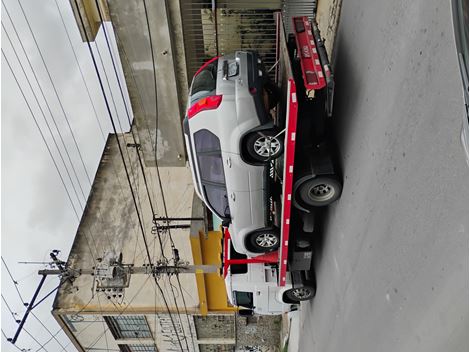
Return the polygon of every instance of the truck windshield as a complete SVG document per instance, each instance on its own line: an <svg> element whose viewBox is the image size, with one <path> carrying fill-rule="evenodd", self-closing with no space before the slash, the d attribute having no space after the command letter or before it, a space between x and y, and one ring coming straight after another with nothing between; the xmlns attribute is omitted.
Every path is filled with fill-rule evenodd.
<svg viewBox="0 0 470 352"><path fill-rule="evenodd" d="M253 308L253 294L252 292L234 291L235 301L236 305L239 306L251 309Z"/></svg>

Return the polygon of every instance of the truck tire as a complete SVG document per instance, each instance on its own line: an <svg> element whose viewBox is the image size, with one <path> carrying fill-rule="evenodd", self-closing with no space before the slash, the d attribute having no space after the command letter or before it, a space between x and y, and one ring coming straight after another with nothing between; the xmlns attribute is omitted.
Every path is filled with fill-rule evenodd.
<svg viewBox="0 0 470 352"><path fill-rule="evenodd" d="M315 295L316 291L314 287L308 286L300 286L302 287L293 288L286 291L285 291L284 295L284 299L286 299L289 301L286 303L292 303L290 302L298 303L302 301L312 300Z"/></svg>
<svg viewBox="0 0 470 352"><path fill-rule="evenodd" d="M264 228L266 229L261 229L253 232L249 234L246 241L250 250L256 253L263 253L270 252L275 250L279 247L280 241L280 235L278 230L274 228Z"/></svg>
<svg viewBox="0 0 470 352"><path fill-rule="evenodd" d="M301 185L298 186L296 194L297 200L300 204L304 204L311 207L319 207L326 206L334 202L340 197L342 189L342 185L335 176L319 176L304 181Z"/></svg>
<svg viewBox="0 0 470 352"><path fill-rule="evenodd" d="M269 129L250 133L246 139L246 149L249 156L254 160L258 162L267 162L271 160L275 159L281 156L283 152L283 134L279 135L278 136L279 132L275 129Z"/></svg>

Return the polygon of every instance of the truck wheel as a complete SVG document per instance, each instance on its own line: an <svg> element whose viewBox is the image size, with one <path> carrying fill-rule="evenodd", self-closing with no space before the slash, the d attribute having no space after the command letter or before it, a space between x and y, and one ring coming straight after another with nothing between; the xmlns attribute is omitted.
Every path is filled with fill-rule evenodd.
<svg viewBox="0 0 470 352"><path fill-rule="evenodd" d="M286 298L291 302L297 302L306 301L312 299L315 295L316 291L313 287L309 286L302 286L300 287L294 288L287 290L284 294L285 298Z"/></svg>
<svg viewBox="0 0 470 352"><path fill-rule="evenodd" d="M268 228L265 229L257 230L249 235L247 240L249 244L250 248L253 252L260 253L270 252L276 250L279 246L280 238L278 229Z"/></svg>
<svg viewBox="0 0 470 352"><path fill-rule="evenodd" d="M304 181L298 188L297 195L301 202L309 206L314 206L319 207L328 205L332 203L340 197L342 189L341 183L333 176L320 176Z"/></svg>
<svg viewBox="0 0 470 352"><path fill-rule="evenodd" d="M266 162L270 160L278 158L283 152L283 144L282 133L280 136L278 131L274 129L265 130L254 132L248 135L246 142L247 152L252 159L259 162Z"/></svg>

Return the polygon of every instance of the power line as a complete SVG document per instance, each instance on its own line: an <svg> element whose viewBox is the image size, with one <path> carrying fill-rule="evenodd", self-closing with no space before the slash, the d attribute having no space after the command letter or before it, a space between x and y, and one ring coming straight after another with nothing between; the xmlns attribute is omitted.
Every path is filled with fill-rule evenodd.
<svg viewBox="0 0 470 352"><path fill-rule="evenodd" d="M37 77L34 69L32 65L11 17L3 1L2 1L19 42L22 48L31 70L40 89L41 93L50 113L65 150L81 191L83 198L86 203L86 197L81 186L79 179L74 167L66 146L59 129L55 121L54 116L51 110L40 83ZM68 125L76 146L85 171L87 173L79 148L72 130L68 121L67 115L63 107L59 96L56 91L55 86L39 47L33 32L30 26L26 15L20 2L20 6L31 33L41 57L43 63L55 92L63 113ZM5 28L4 29L5 31L14 51L16 56L30 87L43 116L47 126L50 132L68 175L76 196L79 198L67 167L59 148L42 109L26 74L19 58ZM87 230L88 234L91 238L96 252L97 252L96 242L93 235L90 230ZM84 235L94 261L94 257L89 240L86 234ZM74 207L76 218L80 223L80 218ZM84 208L80 201L78 203L83 213ZM87 174L87 178L91 188L92 185L91 180ZM108 232L107 234L106 232L107 240L111 243ZM100 214L102 213L98 210Z"/></svg>
<svg viewBox="0 0 470 352"><path fill-rule="evenodd" d="M7 308L10 313L10 315L14 318L17 323L18 321L17 316L18 314L12 310L10 306L3 295L2 293L1 296L1 297Z"/></svg>
<svg viewBox="0 0 470 352"><path fill-rule="evenodd" d="M24 75L35 100L43 117L44 121L51 136L60 158L62 162L78 202L80 205L80 198L76 189L68 168L61 151L44 112L33 88L26 72L15 48L3 22L1 24L4 31L17 60ZM65 151L72 166L73 171L77 180L79 179L74 168L66 147L54 118L51 110L40 85L36 78L36 82L38 83L39 87L51 115ZM79 186L83 196L84 197L83 191L80 185ZM32 70L35 77L36 76L32 67L30 66ZM28 57L26 57L30 64ZM3 2L1 3L5 6ZM20 39L21 46L22 44ZM5 9L7 11L6 6Z"/></svg>
<svg viewBox="0 0 470 352"><path fill-rule="evenodd" d="M102 56L98 45L95 40L95 46L101 65L111 98L112 103L116 116L117 121L122 134L124 135L124 130L120 120L116 102L115 103L114 95L112 91L110 82ZM138 175L137 178L132 167L132 160L129 153L129 149L125 148L125 153L127 157L130 167L130 173L132 174L132 178L137 190L135 197L136 197L137 203L140 208L140 211L143 212L140 197L138 190L139 180ZM112 118L111 123L115 134L117 137L117 130ZM119 152L123 153L121 147L118 141ZM129 178L129 176L126 165L125 167L126 174ZM132 191L132 182L129 181L130 187ZM103 90L103 95L106 96L105 90ZM122 156L124 165L125 165L124 156ZM117 140L119 139L116 137Z"/></svg>
<svg viewBox="0 0 470 352"><path fill-rule="evenodd" d="M26 304L22 296L17 287L17 281L15 281L3 257L1 257L3 263L16 289L18 295L23 304ZM20 322L16 318L17 313L14 313L11 308L2 293L1 297L13 318L14 318L16 322ZM43 323L34 313L35 312L31 312L31 313L35 318L51 335L61 347L63 347L62 345L55 337L50 331ZM55 291L58 287L52 291L37 303L30 308L31 311L33 309L37 306L48 297L51 293Z"/></svg>
<svg viewBox="0 0 470 352"><path fill-rule="evenodd" d="M104 140L105 138L105 134L99 120L95 105L91 96L91 94L82 70L75 50L64 20L62 13L58 4L57 0L54 0L66 34L68 41L69 44L71 48L78 68L83 82L87 93L88 98L91 104L94 114L95 118L97 122L102 136Z"/></svg>
<svg viewBox="0 0 470 352"><path fill-rule="evenodd" d="M2 255L1 258L1 259L8 273L10 278L14 285L16 291L22 302L23 303L25 303L25 301L22 296L17 286L18 284L18 282L14 280L14 279L9 269L9 268L4 259Z"/></svg>
<svg viewBox="0 0 470 352"><path fill-rule="evenodd" d="M42 350L52 339L55 339L58 334L62 331L63 331L62 328L58 328L60 329L48 339L50 340L48 340L35 351L38 352ZM62 344L61 347L63 347Z"/></svg>
<svg viewBox="0 0 470 352"><path fill-rule="evenodd" d="M106 27L103 17L101 8L97 0L95 0L95 4L98 10L98 12L102 26L103 31L115 75L118 85L121 97L124 105L127 118L129 125L132 126L128 105L125 98L121 82L119 76L112 49L110 44ZM156 213L150 193L145 170L142 161L139 151L139 148L137 147L136 151L146 190L149 203L154 218ZM161 238L159 234L157 234L160 244L161 251L162 257L166 259L163 249L163 244ZM131 127L131 132L133 139L134 143L137 145L137 141L133 130Z"/></svg>
<svg viewBox="0 0 470 352"><path fill-rule="evenodd" d="M29 306L22 320L20 321L16 318L15 314L11 309L5 298L2 293L1 297L15 322L20 324L18 329L13 339L7 338L7 341L11 342L12 344L16 346L15 343L21 329L25 331L36 343L41 346L41 343L31 334L29 332L23 325L25 323L27 315L28 315L32 308ZM26 305L19 291L17 289L17 292L23 304ZM37 294L39 290L37 290L35 295L32 300L30 304L34 304L33 303ZM10 271L8 270L8 271L12 280L14 284L16 282L15 281L11 275ZM43 277L41 281L41 285L44 281L46 276L44 274ZM2 259L6 267L6 262ZM41 325L43 323L38 319L40 321Z"/></svg>
<svg viewBox="0 0 470 352"><path fill-rule="evenodd" d="M106 346L106 350L109 351L108 338L107 340L106 328L105 323L103 318L102 322L104 335ZM100 298L98 293L97 298L99 307L101 312L103 312L103 311Z"/></svg>
<svg viewBox="0 0 470 352"><path fill-rule="evenodd" d="M149 38L150 49L151 53L152 62L154 79L155 119L155 142L154 153L158 182L161 193L165 217L168 218L168 214L162 182L158 164L157 149L158 145L157 141L158 137L158 100L157 81L155 63L156 65L155 59L152 39L149 20L148 12L146 4L146 0L143 0L144 10ZM173 252L173 256L176 264L176 260L175 251L176 247L172 238L170 227L167 230ZM170 284L172 293L180 320L181 322L181 317L179 314L179 310L176 302L176 298L171 283ZM190 323L189 326L191 336L193 339ZM189 352L189 348L187 344L187 339L185 339L188 350ZM182 324L183 334L184 334L183 324ZM185 304L186 313L187 315L187 309ZM158 288L161 290L161 287ZM189 318L188 319L188 324L189 322ZM158 232L158 225L157 230ZM194 338L193 341L194 344Z"/></svg>
<svg viewBox="0 0 470 352"><path fill-rule="evenodd" d="M18 0L19 5L28 26L37 49L39 53L54 91L57 98L65 119L70 132L77 150L84 170L87 177L91 183L91 179L86 168L82 155L74 134L70 124L69 120L62 103L50 73L39 46L35 36L20 0Z"/></svg>
<svg viewBox="0 0 470 352"><path fill-rule="evenodd" d="M161 180L161 177L158 164L157 149L158 145L157 141L158 135L158 96L157 85L156 70L155 66L156 64L153 47L151 32L150 27L148 12L146 4L146 0L143 0L144 10L145 15L146 19L147 29L149 36L149 42L153 66L155 103L155 117L156 121L155 134L155 146L154 151L155 153L154 158L155 156L156 169L159 186L161 193L164 210L165 217L169 218L168 217L168 213L165 198L164 192ZM168 233L171 244L172 249L176 248L175 247L171 234L171 232L168 228Z"/></svg>
<svg viewBox="0 0 470 352"><path fill-rule="evenodd" d="M176 296L174 292L173 286L171 283L171 278L172 277L168 276L169 284L170 284L170 288L174 301L175 306L180 323L184 338L185 342L188 352L189 352L189 346L187 340L187 338L184 332L184 325L183 325L181 317L179 308L177 302Z"/></svg>
<svg viewBox="0 0 470 352"><path fill-rule="evenodd" d="M13 345L17 350L23 352L28 352L32 350L28 348L28 349L17 347L19 346ZM3 329L1 329L1 332L5 339L8 341L8 338L5 333Z"/></svg>
<svg viewBox="0 0 470 352"><path fill-rule="evenodd" d="M151 262L151 258L147 241L141 218L139 213L134 191L133 191L124 157L117 133L115 124L112 115L110 107L105 92L102 81L91 46L89 40L85 25L80 11L78 11L80 22L85 34L86 40L89 50L90 54L92 58L96 73L99 79L100 87L105 101L108 114L114 130L118 145L121 157L123 162L131 192L139 223L143 238L146 249L148 259L151 266L153 267L153 263ZM178 341L182 351L183 350L177 329L170 311L165 297L163 295L164 302L167 309L172 322L173 327L178 338ZM156 283L160 288L161 293L161 288L155 275L153 275L154 279ZM77 0L74 0L76 8L79 9Z"/></svg>
<svg viewBox="0 0 470 352"><path fill-rule="evenodd" d="M186 317L187 318L188 326L190 333L191 339L193 343L193 348L196 347L194 346L195 342L191 326L188 313L187 307L183 291L181 283L179 278L179 274L176 274L176 276L177 280L183 303Z"/></svg>
<svg viewBox="0 0 470 352"><path fill-rule="evenodd" d="M36 319L43 327L51 336L51 338L55 340L59 345L59 346L63 348L63 346L61 342L55 337L57 336L52 334L52 333L42 321L32 312L31 314L36 318ZM45 345L48 343L44 344Z"/></svg>
<svg viewBox="0 0 470 352"><path fill-rule="evenodd" d="M4 7L8 17L26 58L42 96L50 114L67 156L80 189L85 200L86 199L76 171L67 149L67 147L63 139L48 102L34 69L30 61L27 53L24 47L20 36L19 35L14 22L11 17L7 7L3 0L2 0L2 4ZM10 37L2 22L2 26L23 72L38 106L43 116L44 120L51 135L60 157L66 170L78 201L80 204L80 199L77 192L62 154L57 142L48 122L44 112L27 75L25 71Z"/></svg>
<svg viewBox="0 0 470 352"><path fill-rule="evenodd" d="M34 113L16 76L9 61L8 61L2 47L1 51L4 58L10 70L19 89L27 106L36 125L39 131L43 141L58 173L69 200L74 212L78 219L79 219L78 213L73 202L70 194L68 190L59 168L54 158L51 150L39 125L36 118Z"/></svg>
<svg viewBox="0 0 470 352"><path fill-rule="evenodd" d="M37 344L43 349L47 352L49 351L45 348L44 344L43 344L36 339L26 328L23 328L23 329Z"/></svg>
<svg viewBox="0 0 470 352"><path fill-rule="evenodd" d="M150 276L148 276L141 286L123 309L121 310L115 306L119 312L118 317L125 313L127 310L131 305L136 297L140 294L142 290L145 286L150 278ZM96 345L96 344L107 331L109 331L109 326L102 334L98 336L94 343L86 348L90 349ZM78 339L78 336L86 330L93 322L92 322L85 327L76 335L75 335ZM71 342L66 346L67 347L69 346ZM65 350L61 350L60 352L64 351ZM105 312L101 312L102 314Z"/></svg>
<svg viewBox="0 0 470 352"><path fill-rule="evenodd" d="M65 32L70 46L71 48L83 82L87 92L88 98L90 102L93 109L94 114L103 138L106 142L106 140L103 129L100 123L96 109L95 105L92 98L82 70L78 59L77 54L72 43L69 32L65 23L65 21L59 6L57 0L54 0ZM112 166L116 179L119 184L119 189L122 196L124 197L123 188L119 175L115 168L114 163ZM137 233L133 227L133 230L137 238ZM106 232L108 238L108 242L110 242L109 236ZM91 181L89 186L92 186ZM98 210L100 213L101 216L101 212Z"/></svg>

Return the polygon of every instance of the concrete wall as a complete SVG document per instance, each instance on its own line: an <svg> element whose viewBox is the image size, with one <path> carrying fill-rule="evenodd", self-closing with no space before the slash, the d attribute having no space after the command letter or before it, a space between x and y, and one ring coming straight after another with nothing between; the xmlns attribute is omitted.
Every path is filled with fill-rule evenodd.
<svg viewBox="0 0 470 352"><path fill-rule="evenodd" d="M185 166L186 158L181 123L185 113L188 89L187 85L186 66L179 1L146 0L148 18L146 15L143 1L117 0L99 0L99 5L105 21L112 21L121 62L132 107L136 129L141 143L146 166L156 166L155 155L159 166ZM83 40L86 40L85 31L90 41L94 41L101 25L98 9L94 0L69 0ZM153 47L153 62L151 44ZM83 26L79 14L84 22Z"/></svg>
<svg viewBox="0 0 470 352"><path fill-rule="evenodd" d="M280 345L281 316L263 316L243 317L237 316L237 346L249 346L268 347L274 349L278 348Z"/></svg>
<svg viewBox="0 0 470 352"><path fill-rule="evenodd" d="M173 30L170 26L166 1L156 0L146 0L150 35L147 26L147 19L142 1L116 0L109 0L108 5L110 14L118 44L119 51L135 119L136 128L139 134L147 166L155 166L155 138L157 138L157 157L159 166L184 166L186 161L181 122L184 115L187 90L183 85L187 77L180 77L184 61L178 60L178 65L174 66L176 60L171 39ZM181 40L182 34L175 30L174 36L177 40ZM150 37L153 46L154 63L150 46ZM155 90L154 67L156 71L156 95ZM181 51L182 45L177 45L177 49ZM179 12L172 6L173 13Z"/></svg>
<svg viewBox="0 0 470 352"><path fill-rule="evenodd" d="M214 316L209 315L207 316L196 316L194 317L197 334L199 339L208 338L229 338L234 339L235 335L235 314L230 315Z"/></svg>
<svg viewBox="0 0 470 352"><path fill-rule="evenodd" d="M121 255L124 264L133 264L137 267L148 264L144 241L118 146L114 135L109 135L87 204L68 259L68 266L76 270L89 269L99 264L99 257L104 262L110 258ZM130 313L151 314L166 312L162 296L150 274L132 274L128 286L119 291L97 291L97 281L92 275L81 275L71 284L67 282L58 291L54 304L54 314L74 316L78 314L96 322L97 326L104 325L98 317L102 314ZM135 148L126 147L127 143L132 142L130 135L120 136L120 141L140 212L152 262L162 259L158 238L151 233L153 215L151 211ZM190 217L193 198L193 185L189 169L178 167L159 168L169 216ZM181 274L180 279L185 295L185 301L190 313L199 312L199 301L194 274ZM183 261L193 262L188 229L172 229L171 235ZM156 168L145 168L146 176L155 210L160 217L164 215L162 197L158 186ZM158 279L171 310L176 312L168 276L164 276ZM97 327L78 337L83 346L90 346L104 328ZM163 250L167 258L173 258L168 235L163 235ZM176 288L177 303L179 307L183 307L182 297ZM172 284L177 287L177 282L173 277Z"/></svg>

